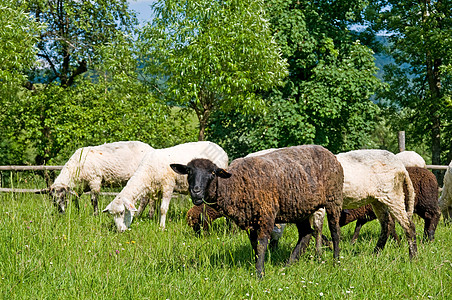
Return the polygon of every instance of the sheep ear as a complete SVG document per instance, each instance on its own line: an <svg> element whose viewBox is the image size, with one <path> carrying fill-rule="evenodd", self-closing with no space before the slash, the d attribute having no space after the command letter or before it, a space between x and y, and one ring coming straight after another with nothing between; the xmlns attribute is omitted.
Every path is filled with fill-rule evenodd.
<svg viewBox="0 0 452 300"><path fill-rule="evenodd" d="M178 164L170 164L170 166L175 172L179 174L184 175L188 174L188 167L186 165Z"/></svg>
<svg viewBox="0 0 452 300"><path fill-rule="evenodd" d="M215 172L218 177L225 178L229 178L233 175L229 173L226 170L219 168L215 171Z"/></svg>
<svg viewBox="0 0 452 300"><path fill-rule="evenodd" d="M131 212L135 212L138 211L134 205L133 204L133 203L127 200L123 200L123 205L124 203L125 208Z"/></svg>
<svg viewBox="0 0 452 300"><path fill-rule="evenodd" d="M106 213L110 212L112 204L112 202L107 205L107 206L102 212Z"/></svg>

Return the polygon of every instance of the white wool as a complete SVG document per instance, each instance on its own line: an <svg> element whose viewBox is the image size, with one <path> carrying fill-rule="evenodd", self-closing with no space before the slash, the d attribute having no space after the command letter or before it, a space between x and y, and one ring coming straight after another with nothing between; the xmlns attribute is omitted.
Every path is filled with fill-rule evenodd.
<svg viewBox="0 0 452 300"><path fill-rule="evenodd" d="M161 215L160 224L161 229L165 228L166 216L173 191L181 193L188 193L187 177L175 173L170 167L171 163L186 164L196 158L206 158L211 160L221 168L226 168L228 163L228 157L225 151L219 146L214 143L206 141L183 144L168 148L162 149L156 149L147 154L134 174L123 189L109 205L105 208L104 212L109 212L114 215L116 225L119 231L124 231L128 226L124 225L124 219L123 214L124 210L137 210L134 206L139 200L149 198L154 199L160 196L162 197L160 212ZM144 206L140 205L140 214ZM149 205L153 205L152 201Z"/></svg>
<svg viewBox="0 0 452 300"><path fill-rule="evenodd" d="M370 203L373 207L374 211L378 216L388 210L401 225L408 235L411 220L410 219L413 213L415 193L410 177L403 164L393 153L383 150L357 150L335 155L343 167L344 175L344 183L343 190L344 196L342 209L348 209L357 208ZM314 216L313 223L315 231L319 232L323 226L324 214L319 210L319 214ZM405 195L403 189L404 182L406 184L409 193L407 207L405 205ZM321 235L317 234L316 239L317 243L321 242Z"/></svg>
<svg viewBox="0 0 452 300"><path fill-rule="evenodd" d="M401 160L405 167L417 167L426 168L426 163L422 156L417 153L413 151L405 151L395 154L395 156L400 160Z"/></svg>
<svg viewBox="0 0 452 300"><path fill-rule="evenodd" d="M443 215L444 222L445 221L450 220L452 217L452 161L451 161L446 171L443 181L443 186L440 199L439 200L439 206Z"/></svg>
<svg viewBox="0 0 452 300"><path fill-rule="evenodd" d="M344 172L344 198L343 209L355 208L360 207L369 203L374 199L382 204L394 206L401 210L402 214L407 211L409 215L412 215L414 208L414 190L409 175L401 161L396 158L394 154L384 150L356 150L345 153L341 153L336 156L343 168ZM407 178L410 193L409 198L408 209L405 210L405 196L403 190L403 182Z"/></svg>
<svg viewBox="0 0 452 300"><path fill-rule="evenodd" d="M136 141L121 141L102 145L79 148L70 158L63 167L59 175L51 186L51 191L63 188L68 188L76 192L82 192L86 190L91 190L93 197L97 197L103 184L124 184L135 172L146 153L154 148L142 142ZM59 204L64 212L64 200Z"/></svg>

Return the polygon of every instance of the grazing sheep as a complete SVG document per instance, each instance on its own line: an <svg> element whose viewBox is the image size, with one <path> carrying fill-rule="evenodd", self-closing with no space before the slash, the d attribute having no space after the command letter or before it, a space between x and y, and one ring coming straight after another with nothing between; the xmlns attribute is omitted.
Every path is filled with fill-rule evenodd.
<svg viewBox="0 0 452 300"><path fill-rule="evenodd" d="M201 229L208 230L213 221L224 216L220 214L220 213L209 206L204 204L198 206L194 206L188 210L186 217L187 222L190 227L192 227L197 234L201 234Z"/></svg>
<svg viewBox="0 0 452 300"><path fill-rule="evenodd" d="M403 151L394 155L399 159L400 160L401 160L405 167L415 167L426 168L426 163L422 156L421 156L417 153L413 151Z"/></svg>
<svg viewBox="0 0 452 300"><path fill-rule="evenodd" d="M438 203L438 186L436 178L433 173L424 168L416 167L407 167L407 169L415 191L415 200L414 213L415 213L424 219L424 239L434 240L435 231L441 215ZM343 226L357 219L357 223L352 240L353 243L359 235L362 225L377 218L370 205L367 205L356 209L344 210L341 214L340 225ZM391 235L398 241L398 237L395 232L394 223L391 228ZM404 187L405 194L407 193L405 185ZM409 199L405 198L406 202Z"/></svg>
<svg viewBox="0 0 452 300"><path fill-rule="evenodd" d="M289 259L289 263L295 262L306 247L312 234L309 217L320 208L325 207L334 247L334 257L339 258L339 243L340 235L339 218L342 202L343 171L341 166L333 154L323 147L314 145L306 145L279 149L263 155L237 159L232 162L227 172L206 159L194 159L188 165L176 164L170 164L174 171L180 174L188 174L189 189L194 205L200 205L204 203L233 220L240 228L249 231L249 238L256 257L256 269L258 276L262 276L264 272L264 260L267 247L274 225L278 223L295 223L299 233L299 239Z"/></svg>
<svg viewBox="0 0 452 300"><path fill-rule="evenodd" d="M446 171L443 181L443 186L441 196L439 200L439 205L443 215L444 222L450 221L452 217L452 161L451 161Z"/></svg>
<svg viewBox="0 0 452 300"><path fill-rule="evenodd" d="M66 195L73 194L77 196L75 201L78 208L78 194L85 191L91 191L91 201L96 215L98 211L98 197L102 185L109 184L115 184L124 185L134 173L146 153L154 149L150 146L140 141L123 141L95 146L79 148L70 158L64 166L59 175L49 189L44 190L43 192L49 192L60 212L64 212L66 207Z"/></svg>
<svg viewBox="0 0 452 300"><path fill-rule="evenodd" d="M113 215L118 231L123 232L129 227L132 221L134 212L138 211L138 216L143 211L148 201L141 201L138 210L135 208L135 204L141 199L153 199L158 198L161 202L160 212L161 216L160 223L160 228L165 229L166 216L173 191L181 193L187 193L188 187L185 176L181 176L174 173L169 166L172 163L186 163L195 158L207 158L212 160L220 166L226 167L228 162L228 157L225 151L219 146L211 142L204 141L183 144L168 148L155 150L147 153L135 173L130 179L125 187L102 212L108 212ZM155 203L153 200L150 205L149 217L153 217Z"/></svg>
<svg viewBox="0 0 452 300"><path fill-rule="evenodd" d="M201 232L201 228L207 231L211 225L213 221L223 216L219 212L207 205L203 204L199 206L194 206L188 210L186 218L188 225L194 229L195 233L200 234ZM279 240L282 236L286 224L282 223L283 224L275 224L274 228L271 235L270 244L270 248L273 250L277 249ZM229 220L227 218L227 223Z"/></svg>
<svg viewBox="0 0 452 300"><path fill-rule="evenodd" d="M378 251L384 248L389 234L390 226L390 215L399 222L406 234L409 245L409 251L410 259L417 255L417 249L414 224L411 219L414 208L415 195L413 186L408 173L400 160L396 158L394 154L384 150L356 150L336 155L344 170L344 187L343 191L344 195L343 209L357 208L367 204L371 204L375 213L381 224L381 234L376 246L375 250ZM407 188L407 205L405 208L405 201L404 184Z"/></svg>

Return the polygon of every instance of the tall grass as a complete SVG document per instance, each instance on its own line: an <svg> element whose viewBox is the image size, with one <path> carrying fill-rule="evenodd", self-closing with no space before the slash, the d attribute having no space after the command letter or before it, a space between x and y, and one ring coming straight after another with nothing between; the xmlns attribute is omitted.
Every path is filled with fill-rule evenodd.
<svg viewBox="0 0 452 300"><path fill-rule="evenodd" d="M250 244L246 233L233 227L229 229L223 219L216 221L209 235L197 237L185 223L185 214L191 205L185 197L174 198L171 203L166 230L162 232L158 227L158 215L151 219L146 216L134 219L130 231L120 234L115 231L111 217L107 214L93 215L88 195L82 197L80 211L76 210L74 205L69 205L67 214L59 215L46 196L27 194L0 193L0 299L240 299L348 299L452 299L452 246L451 227L445 227L442 222L438 227L435 242L423 243L418 239L419 257L411 262L408 257L408 246L404 238L400 246L391 239L383 251L377 255L372 252L379 235L378 221L364 225L356 245L350 245L354 224L342 228L341 253L340 263L334 262L331 249L325 248L320 259L314 256L313 241L308 250L296 264L286 267L285 263L297 239L296 226L288 226L277 251L269 253L265 264L266 276L260 281L254 274L254 262ZM100 199L99 209L105 207L113 198L105 196ZM418 236L423 231L423 222L415 219ZM397 227L398 233L402 234L401 228Z"/></svg>

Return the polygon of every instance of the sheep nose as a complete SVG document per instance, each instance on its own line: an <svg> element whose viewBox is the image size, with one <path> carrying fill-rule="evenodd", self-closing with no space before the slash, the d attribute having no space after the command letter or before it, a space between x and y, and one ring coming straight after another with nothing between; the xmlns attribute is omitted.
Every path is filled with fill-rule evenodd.
<svg viewBox="0 0 452 300"><path fill-rule="evenodd" d="M192 190L194 192L192 193L199 194L201 192L201 188L198 186L194 186Z"/></svg>

